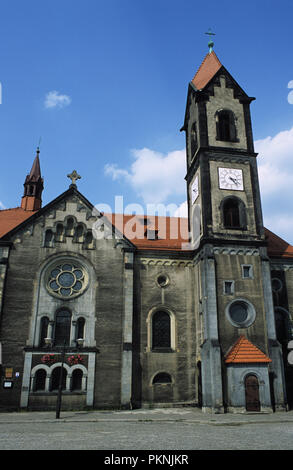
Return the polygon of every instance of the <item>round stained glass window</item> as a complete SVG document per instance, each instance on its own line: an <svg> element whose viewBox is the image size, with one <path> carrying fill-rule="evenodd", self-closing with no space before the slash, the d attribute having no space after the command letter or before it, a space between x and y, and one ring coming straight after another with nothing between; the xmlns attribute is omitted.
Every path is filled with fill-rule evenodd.
<svg viewBox="0 0 293 470"><path fill-rule="evenodd" d="M70 299L79 295L83 293L86 288L88 284L88 276L86 270L82 267L74 263L70 263L66 262L66 263L56 265L49 269L47 277L47 281L46 286L50 294L60 298L66 299Z"/></svg>

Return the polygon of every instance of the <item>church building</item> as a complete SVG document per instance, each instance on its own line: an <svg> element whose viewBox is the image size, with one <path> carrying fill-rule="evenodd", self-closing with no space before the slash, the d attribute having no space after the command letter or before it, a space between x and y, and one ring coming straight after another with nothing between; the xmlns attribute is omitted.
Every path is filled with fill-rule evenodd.
<svg viewBox="0 0 293 470"><path fill-rule="evenodd" d="M62 388L62 409L67 410L194 406L205 412L270 412L293 409L293 366L287 358L293 346L293 246L264 227L263 222L257 164L251 124L250 105L254 98L247 95L218 59L210 42L210 49L188 87L185 117L181 131L186 135L186 183L188 206L188 218L141 215L102 214L78 191L76 170L70 174L71 183L68 189L46 205L42 205L43 181L38 150L30 172L25 178L23 195L19 207L0 211L0 410L55 410L59 384Z"/></svg>

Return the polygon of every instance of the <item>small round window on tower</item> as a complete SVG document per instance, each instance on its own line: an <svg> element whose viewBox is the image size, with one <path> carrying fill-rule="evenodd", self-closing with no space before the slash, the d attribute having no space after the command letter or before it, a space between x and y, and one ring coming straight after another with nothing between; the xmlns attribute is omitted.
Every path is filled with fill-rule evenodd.
<svg viewBox="0 0 293 470"><path fill-rule="evenodd" d="M169 278L164 274L162 274L157 277L157 282L160 287L166 287L169 283Z"/></svg>
<svg viewBox="0 0 293 470"><path fill-rule="evenodd" d="M278 278L273 278L272 281L272 288L274 292L279 292L281 291L283 286L281 280Z"/></svg>
<svg viewBox="0 0 293 470"><path fill-rule="evenodd" d="M246 328L251 325L254 321L256 316L256 312L253 305L248 301L244 299L235 299L227 305L226 310L226 315L229 320L233 326L240 328Z"/></svg>

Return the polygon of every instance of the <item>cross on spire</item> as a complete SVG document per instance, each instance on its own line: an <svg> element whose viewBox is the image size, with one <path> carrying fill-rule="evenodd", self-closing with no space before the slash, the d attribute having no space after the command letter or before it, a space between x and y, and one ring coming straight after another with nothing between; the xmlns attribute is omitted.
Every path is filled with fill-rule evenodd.
<svg viewBox="0 0 293 470"><path fill-rule="evenodd" d="M212 40L211 36L215 36L215 32L214 34L211 30L211 28L209 28L209 31L204 34L210 35L209 36L209 41L208 45L209 49L209 53L211 53L213 50L214 42Z"/></svg>
<svg viewBox="0 0 293 470"><path fill-rule="evenodd" d="M81 179L81 177L76 171L75 169L72 173L67 175L68 178L71 179L72 183L70 184L76 186L76 181L79 179Z"/></svg>

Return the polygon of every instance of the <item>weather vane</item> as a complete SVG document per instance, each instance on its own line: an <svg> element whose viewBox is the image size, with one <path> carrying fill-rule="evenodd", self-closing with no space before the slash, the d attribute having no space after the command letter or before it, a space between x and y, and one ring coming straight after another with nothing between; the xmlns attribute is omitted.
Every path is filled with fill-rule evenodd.
<svg viewBox="0 0 293 470"><path fill-rule="evenodd" d="M214 34L211 30L211 28L209 28L209 31L204 34L210 35L209 36L209 41L208 45L209 49L209 53L211 53L213 50L214 42L212 40L211 36L215 36L215 32Z"/></svg>
<svg viewBox="0 0 293 470"><path fill-rule="evenodd" d="M75 169L72 173L67 175L68 178L71 179L72 183L71 184L75 186L76 186L76 181L79 179L81 179L81 177L76 171Z"/></svg>

